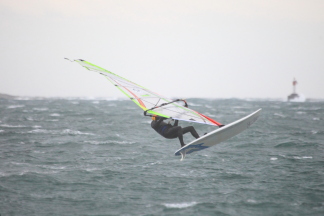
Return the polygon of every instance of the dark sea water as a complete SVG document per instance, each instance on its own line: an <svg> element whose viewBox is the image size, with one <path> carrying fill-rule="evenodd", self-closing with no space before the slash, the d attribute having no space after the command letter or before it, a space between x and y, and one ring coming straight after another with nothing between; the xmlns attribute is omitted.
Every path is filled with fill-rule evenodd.
<svg viewBox="0 0 324 216"><path fill-rule="evenodd" d="M163 138L150 128L150 118L144 117L141 110L131 102L126 100L83 100L79 99L67 100L60 99L42 100L0 100L0 216L14 215L212 215L324 215L324 102L289 103L278 101L218 100L188 99L189 106L225 124L229 123L251 113L259 108L263 109L261 116L249 129L223 143L189 155L181 162L173 153L180 147L179 140L168 140ZM200 135L216 128L215 127L195 124L196 129ZM193 138L189 135L184 135L187 143ZM181 123L183 127L190 123Z"/></svg>

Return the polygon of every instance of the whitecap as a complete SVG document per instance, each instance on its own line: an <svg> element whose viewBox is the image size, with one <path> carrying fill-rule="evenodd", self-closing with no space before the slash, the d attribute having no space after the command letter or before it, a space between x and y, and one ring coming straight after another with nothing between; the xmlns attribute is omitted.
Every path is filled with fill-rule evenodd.
<svg viewBox="0 0 324 216"><path fill-rule="evenodd" d="M8 174L4 172L0 172L0 177L6 177L10 174Z"/></svg>
<svg viewBox="0 0 324 216"><path fill-rule="evenodd" d="M0 133L4 132L4 130L0 130Z"/></svg>
<svg viewBox="0 0 324 216"><path fill-rule="evenodd" d="M50 132L44 129L36 129L34 130L26 132L29 133L47 133Z"/></svg>
<svg viewBox="0 0 324 216"><path fill-rule="evenodd" d="M64 129L62 133L64 134L77 135L96 135L92 133L87 133L78 131L74 131L69 129Z"/></svg>
<svg viewBox="0 0 324 216"><path fill-rule="evenodd" d="M275 116L278 116L283 118L287 117L285 115L278 113L274 113Z"/></svg>
<svg viewBox="0 0 324 216"><path fill-rule="evenodd" d="M132 144L136 143L131 141L130 142L126 141L84 141L85 143L89 143L93 145L97 145L108 144L113 144L111 143L118 144Z"/></svg>
<svg viewBox="0 0 324 216"><path fill-rule="evenodd" d="M33 110L40 111L47 111L49 109L44 107L43 107L41 108L33 108Z"/></svg>
<svg viewBox="0 0 324 216"><path fill-rule="evenodd" d="M122 144L134 144L135 142L121 141L113 141L113 143Z"/></svg>
<svg viewBox="0 0 324 216"><path fill-rule="evenodd" d="M150 163L150 165L159 165L164 164L162 162L158 161Z"/></svg>
<svg viewBox="0 0 324 216"><path fill-rule="evenodd" d="M292 157L295 159L311 159L314 157L310 156L303 156L301 157L297 156Z"/></svg>
<svg viewBox="0 0 324 216"><path fill-rule="evenodd" d="M9 164L18 165L30 165L27 163L22 163L13 161L8 163L11 163Z"/></svg>
<svg viewBox="0 0 324 216"><path fill-rule="evenodd" d="M248 199L247 202L250 203L257 203L257 201L252 199Z"/></svg>
<svg viewBox="0 0 324 216"><path fill-rule="evenodd" d="M46 152L41 151L36 151L38 150L32 152L39 154L39 153L42 154Z"/></svg>
<svg viewBox="0 0 324 216"><path fill-rule="evenodd" d="M19 108L24 107L25 107L25 105L11 105L6 108L11 109Z"/></svg>
<svg viewBox="0 0 324 216"><path fill-rule="evenodd" d="M57 113L53 113L49 115L53 117L57 117L61 116L61 115Z"/></svg>
<svg viewBox="0 0 324 216"><path fill-rule="evenodd" d="M13 128L23 128L27 126L22 125L13 125L3 124L1 125L0 126L0 127Z"/></svg>
<svg viewBox="0 0 324 216"><path fill-rule="evenodd" d="M317 134L318 132L319 131L312 130L311 133L313 134Z"/></svg>
<svg viewBox="0 0 324 216"><path fill-rule="evenodd" d="M48 165L41 165L40 167L46 168L47 169L58 170L62 170L66 169L66 166L62 166Z"/></svg>
<svg viewBox="0 0 324 216"><path fill-rule="evenodd" d="M321 119L319 118L313 118L314 121L319 121Z"/></svg>
<svg viewBox="0 0 324 216"><path fill-rule="evenodd" d="M234 111L234 113L239 114L245 114L247 112L241 111Z"/></svg>
<svg viewBox="0 0 324 216"><path fill-rule="evenodd" d="M91 172L96 171L101 169L98 168L86 168L84 169L88 172Z"/></svg>
<svg viewBox="0 0 324 216"><path fill-rule="evenodd" d="M92 133L88 133L66 129L62 131L58 131L42 129L36 129L28 132L26 133L47 133L56 135L59 134L78 135L95 135Z"/></svg>
<svg viewBox="0 0 324 216"><path fill-rule="evenodd" d="M164 204L165 207L170 208L179 208L179 209L191 207L196 205L198 203L196 202L185 202L183 203L168 203Z"/></svg>
<svg viewBox="0 0 324 216"><path fill-rule="evenodd" d="M89 143L94 145L107 144L106 142L92 141L84 141L85 143Z"/></svg>
<svg viewBox="0 0 324 216"><path fill-rule="evenodd" d="M275 157L273 157L271 158L269 159L273 161L275 160L277 160L279 159Z"/></svg>
<svg viewBox="0 0 324 216"><path fill-rule="evenodd" d="M43 171L29 170L25 170L18 173L14 173L10 175L17 175L22 176L26 174L35 174L33 173L40 174L54 174L59 172L55 170L56 171Z"/></svg>
<svg viewBox="0 0 324 216"><path fill-rule="evenodd" d="M230 108L237 109L244 109L246 107L242 106L234 106Z"/></svg>

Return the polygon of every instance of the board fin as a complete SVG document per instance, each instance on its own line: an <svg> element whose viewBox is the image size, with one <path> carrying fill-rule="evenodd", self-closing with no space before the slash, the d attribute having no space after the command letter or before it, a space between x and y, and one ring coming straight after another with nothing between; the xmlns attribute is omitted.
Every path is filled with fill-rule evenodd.
<svg viewBox="0 0 324 216"><path fill-rule="evenodd" d="M187 152L184 151L180 152L181 156L180 162L181 161L183 161L186 155L186 153Z"/></svg>

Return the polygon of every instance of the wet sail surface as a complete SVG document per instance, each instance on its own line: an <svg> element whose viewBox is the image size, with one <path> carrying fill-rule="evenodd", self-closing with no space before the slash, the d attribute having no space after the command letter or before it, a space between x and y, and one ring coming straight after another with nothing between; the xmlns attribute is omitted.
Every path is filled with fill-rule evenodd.
<svg viewBox="0 0 324 216"><path fill-rule="evenodd" d="M130 99L141 108L145 111L145 115L156 115L174 119L179 120L212 125L217 126L221 126L222 124L205 115L186 107L176 102L182 99L172 99L165 97L146 88L139 85L116 74L82 59L73 60L78 63L85 68L91 71L97 72L104 76L116 87ZM182 101L186 104L184 100Z"/></svg>

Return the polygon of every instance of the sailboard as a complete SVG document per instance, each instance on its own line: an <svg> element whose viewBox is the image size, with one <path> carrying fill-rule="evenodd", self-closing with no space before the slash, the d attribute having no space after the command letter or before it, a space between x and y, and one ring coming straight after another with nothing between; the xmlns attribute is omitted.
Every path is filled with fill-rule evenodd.
<svg viewBox="0 0 324 216"><path fill-rule="evenodd" d="M259 117L262 109L259 109L251 114L236 121L226 125L211 132L195 140L176 151L175 154L177 156L181 156L181 160L183 160L186 155L191 153L205 149L210 147L227 140L228 139L242 132L251 126Z"/></svg>
<svg viewBox="0 0 324 216"><path fill-rule="evenodd" d="M199 112L189 108L185 99L171 99L163 96L122 77L116 74L82 59L72 60L65 58L70 61L79 63L80 65L88 70L93 71L102 75L106 78L117 88L144 111L144 116L152 116L154 115L164 117L164 118L210 125L219 127L219 128L197 139L175 152L175 155L182 155L182 160L186 154L187 154L204 149L217 144L232 137L248 128L259 116L261 109L244 118L225 126L217 121Z"/></svg>

